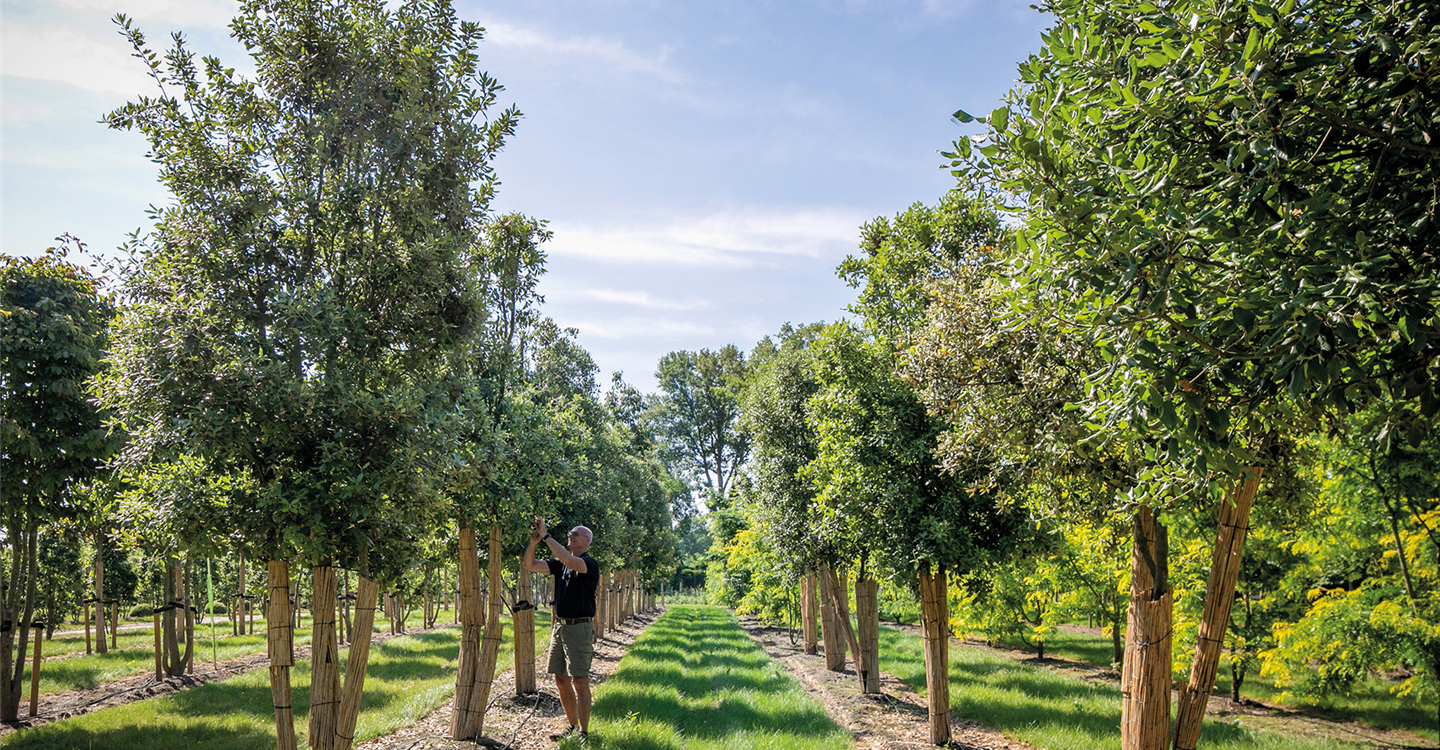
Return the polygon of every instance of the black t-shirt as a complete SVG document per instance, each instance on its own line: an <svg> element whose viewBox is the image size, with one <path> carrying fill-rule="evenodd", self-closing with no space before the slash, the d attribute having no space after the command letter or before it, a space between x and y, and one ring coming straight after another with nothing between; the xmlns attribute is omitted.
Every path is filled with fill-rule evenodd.
<svg viewBox="0 0 1440 750"><path fill-rule="evenodd" d="M545 561L555 579L555 617L572 618L592 617L596 615L596 593L600 575L598 562L586 553L578 557L586 563L587 573L581 574L565 566L559 559L551 558Z"/></svg>

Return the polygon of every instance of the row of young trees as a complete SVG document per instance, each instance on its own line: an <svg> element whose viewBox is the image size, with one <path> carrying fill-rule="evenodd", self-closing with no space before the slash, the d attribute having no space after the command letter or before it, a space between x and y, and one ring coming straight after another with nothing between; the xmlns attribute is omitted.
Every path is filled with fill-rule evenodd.
<svg viewBox="0 0 1440 750"><path fill-rule="evenodd" d="M1233 691L1256 662L1295 692L1334 693L1379 670L1402 676L1397 691L1434 706L1440 693L1439 496L1432 471L1436 436L1437 234L1437 7L1404 0L1373 8L1325 0L1271 5L1205 0L1168 3L1059 0L1043 6L1055 20L1005 104L983 118L954 116L986 127L947 152L960 186L941 201L863 226L861 252L840 265L839 276L859 291L854 322L790 327L756 345L744 383L731 389L751 452L730 512L711 517L717 557L709 586L723 600L775 617L792 608L810 617L812 590L843 614L834 568L856 570L857 610L864 582L879 575L921 599L935 743L947 741L943 637L948 597L965 604L956 623L1025 637L1040 648L1056 623L1079 616L1107 624L1121 669L1123 748L1193 750L1225 647L1230 651ZM1171 684L1176 674L1184 684L1172 735ZM1188 669L1176 669L1176 651L1193 646Z"/></svg>
<svg viewBox="0 0 1440 750"><path fill-rule="evenodd" d="M158 53L123 14L115 20L159 89L107 115L109 126L142 132L172 200L153 210L153 232L132 237L106 286L55 251L36 259L4 259L4 362L4 594L0 612L0 719L16 718L26 637L39 598L39 531L70 522L82 537L108 540L164 566L164 607L185 606L184 566L206 557L249 560L265 570L270 674L280 748L297 744L290 691L292 591L300 567L311 589L313 623L309 745L320 749L351 746L378 592L406 587L415 570L436 571L455 560L462 631L452 736L480 735L499 643L502 564L519 559L532 514L591 527L597 538L594 553L608 570L644 570L645 586L675 569L670 509L685 489L668 471L645 427L626 408L636 394L620 380L602 397L594 363L569 331L542 316L537 290L548 232L541 221L488 210L497 181L490 163L520 119L518 110L494 108L501 86L478 68L479 26L459 20L447 1L300 3L247 0L230 26L256 71L244 77L214 58L197 58L178 33L170 49ZM358 574L350 658L342 685L336 628L337 570ZM488 597L481 597L481 560L488 563ZM166 614L167 641L177 614Z"/></svg>

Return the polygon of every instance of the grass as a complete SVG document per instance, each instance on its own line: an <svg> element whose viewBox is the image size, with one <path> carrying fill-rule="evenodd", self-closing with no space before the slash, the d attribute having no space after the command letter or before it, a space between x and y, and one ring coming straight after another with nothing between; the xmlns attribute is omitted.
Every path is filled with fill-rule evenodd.
<svg viewBox="0 0 1440 750"><path fill-rule="evenodd" d="M743 631L729 611L716 606L673 605L669 611L649 627L631 647L615 672L596 692L589 747L634 750L834 750L851 747L851 735L830 720L819 703L805 695L798 683L783 672ZM568 741L561 748L577 745Z"/></svg>
<svg viewBox="0 0 1440 750"><path fill-rule="evenodd" d="M153 631L147 628L143 633L133 634L122 632L119 637L120 650L113 650L105 654L96 653L45 662L41 668L40 691L42 695L93 687L99 684L154 671ZM255 624L259 635L229 636L229 622L218 623L216 627L218 659L223 660L265 652L264 619L257 618ZM84 637L80 636L58 636L44 645L41 651L47 656L79 652L84 650ZM205 671L212 656L209 624L196 627L195 666L198 671ZM308 644L311 636L309 616L301 616L302 627L293 633L296 647ZM413 628L419 628L423 622L421 613L411 613L406 623ZM388 632L388 620L376 621L373 632ZM29 685L29 663L28 659L22 684ZM441 619L436 625L445 624L448 620Z"/></svg>
<svg viewBox="0 0 1440 750"><path fill-rule="evenodd" d="M951 646L950 685L952 708L956 713L1045 750L1089 750L1120 747L1120 693L1116 687L1049 670L984 649ZM1338 750L1355 746L1325 738L1297 737L1256 730L1235 721L1206 721L1202 728L1200 746L1214 750ZM919 636L881 627L881 661L884 669L924 693L925 685L923 652Z"/></svg>
<svg viewBox="0 0 1440 750"><path fill-rule="evenodd" d="M123 747L135 750L172 750L177 747L204 747L208 750L261 750L274 747L274 718L267 670L262 667L222 682L207 683L178 693L95 712L91 714L13 733L0 740L2 746L27 750L54 750L99 747ZM416 722L446 702L453 693L460 632L458 628L444 628L396 638L373 648L368 668L356 739L357 744ZM292 697L300 743L304 744L308 720L310 662L304 659L291 669ZM506 669L514 661L507 617L497 671ZM548 641L548 611L536 615L537 651L542 653Z"/></svg>
<svg viewBox="0 0 1440 750"><path fill-rule="evenodd" d="M1412 700L1395 696L1390 689L1396 683L1371 676L1354 688L1350 694L1321 700L1285 695L1271 677L1259 675L1259 668L1253 668L1246 677L1241 690L1242 697L1269 703L1301 708L1337 720L1358 722L1380 729L1401 729L1431 741L1439 739L1433 706L1421 706ZM1109 636L1065 628L1046 641L1046 655L1101 666L1110 664L1112 653ZM1213 694L1228 697L1231 687L1229 658L1223 655ZM1193 646L1176 643L1175 666L1182 671L1177 677L1188 676L1188 669L1193 656ZM1033 652L1028 646L1015 641L1005 645Z"/></svg>

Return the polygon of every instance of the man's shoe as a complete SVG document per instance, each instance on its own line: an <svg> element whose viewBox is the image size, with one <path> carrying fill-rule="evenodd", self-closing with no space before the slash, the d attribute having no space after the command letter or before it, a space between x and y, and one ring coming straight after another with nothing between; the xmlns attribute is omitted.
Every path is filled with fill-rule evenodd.
<svg viewBox="0 0 1440 750"><path fill-rule="evenodd" d="M588 745L588 738L589 740L588 732L584 730L579 730L578 735L579 741L581 745Z"/></svg>
<svg viewBox="0 0 1440 750"><path fill-rule="evenodd" d="M550 739L557 742L580 731L577 726L571 725L568 729L561 733L553 734L549 735ZM585 733L581 732L582 736Z"/></svg>

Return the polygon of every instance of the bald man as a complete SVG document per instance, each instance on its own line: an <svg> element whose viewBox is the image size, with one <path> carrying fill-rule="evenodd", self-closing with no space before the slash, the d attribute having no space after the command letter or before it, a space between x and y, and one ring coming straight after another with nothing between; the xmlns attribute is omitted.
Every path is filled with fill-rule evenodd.
<svg viewBox="0 0 1440 750"><path fill-rule="evenodd" d="M534 518L532 534L523 559L524 569L554 576L554 615L548 670L554 677L561 702L570 725L568 730L553 740L577 732L582 741L588 740L588 729L592 700L589 672L593 656L594 627L593 620L596 614L596 594L600 573L599 563L587 553L593 539L593 532L582 525L570 530L564 545L550 535L542 517ZM535 560L536 546L542 542L546 544L554 556L545 560Z"/></svg>

